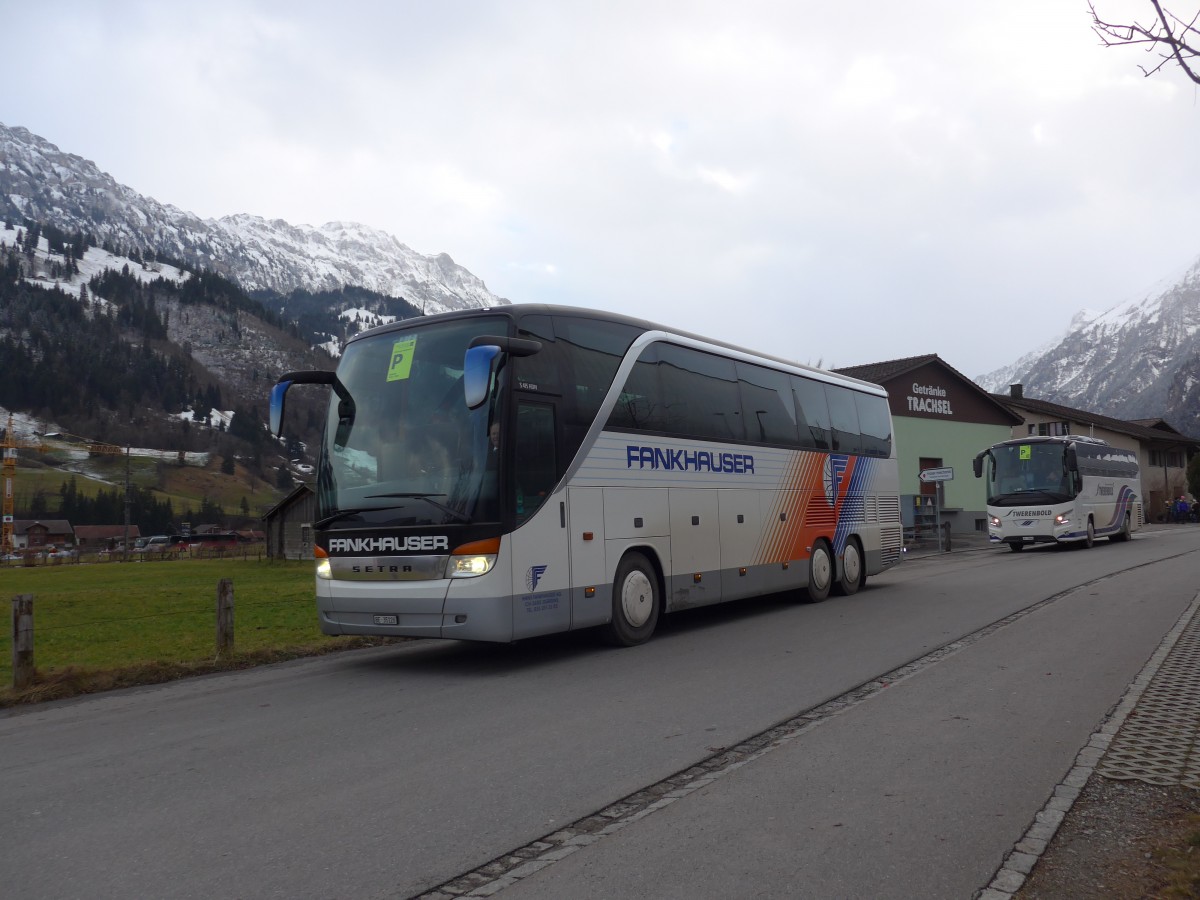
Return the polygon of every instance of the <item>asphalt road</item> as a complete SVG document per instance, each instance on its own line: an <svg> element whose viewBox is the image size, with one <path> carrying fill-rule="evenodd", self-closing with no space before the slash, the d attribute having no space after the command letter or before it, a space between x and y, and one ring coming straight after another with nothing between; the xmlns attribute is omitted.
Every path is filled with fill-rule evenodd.
<svg viewBox="0 0 1200 900"><path fill-rule="evenodd" d="M567 635L501 647L433 642L345 654L9 712L0 721L0 867L5 895L25 897L411 897L476 869L802 714L885 676L881 687L697 788L510 884L504 897L969 897L988 881L1096 727L1194 597L1200 528L1182 526L1079 552L978 550L910 561L875 579L858 595L807 607L778 597L673 616L652 643L630 650L601 647L592 635Z"/></svg>

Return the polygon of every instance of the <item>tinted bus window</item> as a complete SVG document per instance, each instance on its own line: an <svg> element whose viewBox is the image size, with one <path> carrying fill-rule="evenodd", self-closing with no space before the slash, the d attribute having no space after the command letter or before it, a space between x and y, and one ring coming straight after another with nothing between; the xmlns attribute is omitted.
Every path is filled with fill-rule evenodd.
<svg viewBox="0 0 1200 900"><path fill-rule="evenodd" d="M659 366L661 393L671 433L715 440L741 440L745 437L741 419L741 411L735 367L732 360L672 345L660 345L659 350Z"/></svg>
<svg viewBox="0 0 1200 900"><path fill-rule="evenodd" d="M831 385L825 386L831 419L832 431L832 448L835 452L858 455L861 451L861 435L853 392L847 389Z"/></svg>
<svg viewBox="0 0 1200 900"><path fill-rule="evenodd" d="M830 450L831 429L828 405L823 384L813 380L792 375L791 380L797 416L799 445L806 449Z"/></svg>
<svg viewBox="0 0 1200 900"><path fill-rule="evenodd" d="M552 318L547 315L527 315L522 318L518 332L519 337L537 340L542 343L542 349L532 356L515 358L516 389L549 394L561 394L561 374L564 368L562 356L556 342Z"/></svg>
<svg viewBox="0 0 1200 900"><path fill-rule="evenodd" d="M574 415L586 430L595 416L611 384L622 359L633 341L641 333L641 329L627 325L558 315L554 323L555 332L569 376L565 383L574 385Z"/></svg>
<svg viewBox="0 0 1200 900"><path fill-rule="evenodd" d="M613 428L653 432L664 432L668 431L658 380L658 345L651 345L643 350L629 375L606 426Z"/></svg>
<svg viewBox="0 0 1200 900"><path fill-rule="evenodd" d="M795 405L792 399L790 378L787 374L740 361L736 363L742 403L742 415L749 440L765 443L774 443L796 447L798 438L795 416Z"/></svg>
<svg viewBox="0 0 1200 900"><path fill-rule="evenodd" d="M887 400L883 397L855 392L854 396L862 438L861 452L866 455L888 458L891 453L891 421Z"/></svg>

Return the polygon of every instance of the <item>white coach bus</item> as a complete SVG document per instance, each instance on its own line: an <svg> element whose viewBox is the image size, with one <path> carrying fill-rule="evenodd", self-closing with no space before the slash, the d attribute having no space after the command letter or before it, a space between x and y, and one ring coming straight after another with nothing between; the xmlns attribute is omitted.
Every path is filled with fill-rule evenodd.
<svg viewBox="0 0 1200 900"><path fill-rule="evenodd" d="M1113 541L1126 541L1144 522L1138 461L1135 451L1110 446L1102 440L1078 435L1060 436L1032 436L1000 442L978 454L973 462L975 476L986 478L989 540L1018 552L1028 545L1070 543L1091 547L1096 537L1107 537Z"/></svg>
<svg viewBox="0 0 1200 900"><path fill-rule="evenodd" d="M317 472L316 581L320 628L327 634L374 634L506 642L535 635L600 626L616 644L632 645L650 638L662 613L790 589L815 602L834 592L850 594L900 558L902 541L897 468L887 396L881 387L619 315L550 306L516 305L405 320L363 333L348 342L336 372L298 372L282 376L271 393L271 429L281 434L286 391L294 384L324 384L333 388Z"/></svg>

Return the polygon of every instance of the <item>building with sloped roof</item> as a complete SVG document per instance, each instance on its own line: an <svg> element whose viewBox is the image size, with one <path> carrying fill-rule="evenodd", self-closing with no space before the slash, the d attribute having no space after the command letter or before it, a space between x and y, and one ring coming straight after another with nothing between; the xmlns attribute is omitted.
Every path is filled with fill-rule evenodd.
<svg viewBox="0 0 1200 900"><path fill-rule="evenodd" d="M13 549L36 549L48 546L74 546L76 538L74 530L68 520L60 519L13 519Z"/></svg>
<svg viewBox="0 0 1200 900"><path fill-rule="evenodd" d="M141 537L139 526L130 525L127 533L125 524L119 525L84 525L76 526L75 531L76 539L80 550L110 550L114 549L128 538L130 549L135 540Z"/></svg>
<svg viewBox="0 0 1200 900"><path fill-rule="evenodd" d="M312 486L306 483L301 483L263 515L268 558L285 559L313 559L313 523L315 516L315 496Z"/></svg>
<svg viewBox="0 0 1200 900"><path fill-rule="evenodd" d="M987 532L986 495L983 484L973 477L972 460L981 449L1012 436L1013 429L1023 424L1022 417L934 353L839 369L839 373L881 385L888 391L899 469L902 521L911 537L931 536L938 528L956 533ZM952 469L951 478L935 481L922 481L922 470L943 476Z"/></svg>

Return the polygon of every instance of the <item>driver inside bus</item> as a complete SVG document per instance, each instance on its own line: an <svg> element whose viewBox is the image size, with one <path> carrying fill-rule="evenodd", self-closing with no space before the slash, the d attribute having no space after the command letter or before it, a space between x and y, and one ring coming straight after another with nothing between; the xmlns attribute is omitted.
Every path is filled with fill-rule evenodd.
<svg viewBox="0 0 1200 900"><path fill-rule="evenodd" d="M1045 459L1039 469L1036 482L1034 486L1040 489L1061 494L1069 494L1065 472L1061 462L1053 459Z"/></svg>

